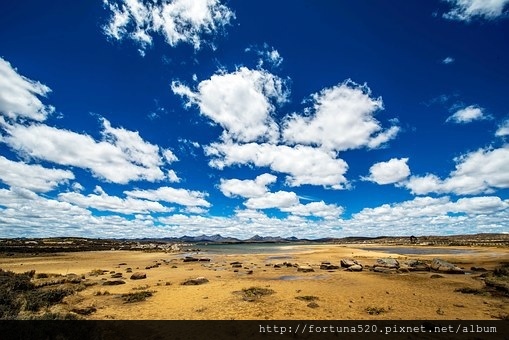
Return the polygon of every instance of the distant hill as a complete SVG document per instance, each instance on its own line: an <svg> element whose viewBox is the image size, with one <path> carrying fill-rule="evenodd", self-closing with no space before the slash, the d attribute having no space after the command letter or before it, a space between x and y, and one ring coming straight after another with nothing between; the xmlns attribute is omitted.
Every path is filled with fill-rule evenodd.
<svg viewBox="0 0 509 340"><path fill-rule="evenodd" d="M400 236L358 237L307 239L301 239L294 237L266 236L255 235L247 239L241 239L230 237L225 237L218 234L212 235L186 236L171 238L110 239L94 239L74 237L39 238L8 238L0 239L0 252L9 256L10 253L47 253L101 250L145 250L149 249L172 250L172 245L214 243L220 244L243 243L313 243L344 244L365 244L398 245L447 246L484 246L509 247L509 234L485 234L442 236Z"/></svg>

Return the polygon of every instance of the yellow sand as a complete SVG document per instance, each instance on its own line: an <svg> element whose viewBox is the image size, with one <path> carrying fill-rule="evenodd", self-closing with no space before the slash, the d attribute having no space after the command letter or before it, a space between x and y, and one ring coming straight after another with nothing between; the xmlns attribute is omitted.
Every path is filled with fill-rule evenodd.
<svg viewBox="0 0 509 340"><path fill-rule="evenodd" d="M218 319L225 320L236 319L356 319L492 319L509 313L508 299L486 295L461 294L453 290L463 287L482 288L484 283L476 275L446 275L442 278L434 279L429 272L417 272L398 274L384 274L367 271L359 272L348 272L341 269L331 272L319 269L320 263L325 260L338 265L341 258L354 258L365 265L372 265L378 257L392 257L402 261L406 259L430 259L438 257L468 269L472 266L492 269L501 262L509 260L509 248L466 248L477 252L458 255L429 255L405 256L358 249L356 245L313 245L309 246L287 246L285 253L263 254L209 255L201 253L198 257L211 256L212 262L182 263L182 254L150 253L127 251L111 251L68 253L52 256L0 258L0 268L20 272L35 269L37 273L85 274L87 281L99 283L63 300L66 303L52 308L57 311L67 311L75 307L95 306L97 311L86 318L95 319ZM252 302L246 301L236 292L253 286L273 289L275 293ZM126 284L117 286L101 286L105 279L110 279L110 273L95 277L88 274L96 268L123 273ZM153 296L142 302L124 304L120 294L139 291L144 289L154 291ZM303 273L292 267L273 268L273 264L286 262L311 265L316 272ZM197 286L186 286L179 284L188 278L206 277L210 282ZM147 278L142 280L129 280L130 274L125 272L127 267L147 274ZM310 308L307 301L297 300L296 296L316 296L318 308ZM380 315L369 315L367 308L385 309ZM236 273L230 264L234 261L240 261L243 265ZM158 268L144 269L157 262L162 263ZM289 256L282 259L270 259L278 256Z"/></svg>

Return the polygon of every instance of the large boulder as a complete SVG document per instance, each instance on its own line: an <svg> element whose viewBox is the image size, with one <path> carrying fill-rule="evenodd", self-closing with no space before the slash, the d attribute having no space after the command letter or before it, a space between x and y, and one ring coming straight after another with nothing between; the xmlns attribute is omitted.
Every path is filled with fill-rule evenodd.
<svg viewBox="0 0 509 340"><path fill-rule="evenodd" d="M464 270L458 267L453 264L441 259L435 258L432 262L430 266L430 268L434 271L442 273L455 274L464 274L465 272Z"/></svg>
<svg viewBox="0 0 509 340"><path fill-rule="evenodd" d="M376 264L375 262L374 267L380 267L392 269L398 269L399 267L399 263L396 259L390 258L379 258L381 259L377 259Z"/></svg>
<svg viewBox="0 0 509 340"><path fill-rule="evenodd" d="M346 269L346 270L355 272L359 272L362 271L363 268L362 265L356 264L351 266L347 268Z"/></svg>
<svg viewBox="0 0 509 340"><path fill-rule="evenodd" d="M147 277L145 273L141 272L136 272L132 274L130 278L131 280L135 280L146 279L146 277Z"/></svg>
<svg viewBox="0 0 509 340"><path fill-rule="evenodd" d="M356 260L352 259L345 258L340 260L340 266L344 268L348 268L354 265L359 265L359 264Z"/></svg>

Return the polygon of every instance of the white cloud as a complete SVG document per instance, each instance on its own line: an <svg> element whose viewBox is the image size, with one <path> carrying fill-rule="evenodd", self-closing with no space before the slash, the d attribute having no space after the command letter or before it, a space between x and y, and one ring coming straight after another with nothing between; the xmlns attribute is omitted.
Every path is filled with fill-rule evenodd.
<svg viewBox="0 0 509 340"><path fill-rule="evenodd" d="M253 52L260 57L259 58L257 67L262 68L266 62L270 66L274 67L278 67L283 63L283 58L277 50L269 47L269 46L266 42L262 48L255 46L249 47L245 49L245 52Z"/></svg>
<svg viewBox="0 0 509 340"><path fill-rule="evenodd" d="M70 170L52 169L46 168L40 165L12 161L0 155L0 180L9 186L23 188L37 192L47 192L54 189L61 184L66 183L70 180L74 179L74 175Z"/></svg>
<svg viewBox="0 0 509 340"><path fill-rule="evenodd" d="M42 103L38 97L44 97L51 92L50 88L40 82L31 80L21 75L12 67L10 63L0 57L0 115L4 115L11 119L15 119L19 117L27 118L37 121L44 121L48 115L54 112L54 107Z"/></svg>
<svg viewBox="0 0 509 340"><path fill-rule="evenodd" d="M152 212L170 212L172 209L165 207L158 202L146 200L134 199L130 197L122 198L115 196L111 196L105 193L100 187L96 187L95 194L90 194L86 196L79 193L73 192L60 193L58 197L60 201L67 202L82 208L91 208L103 211L107 211L125 214L146 214Z"/></svg>
<svg viewBox="0 0 509 340"><path fill-rule="evenodd" d="M202 192L183 189L178 189L170 187L161 187L154 190L143 190L123 191L127 196L155 201L162 201L172 203L174 203L185 206L196 206L209 207L212 205L204 199L208 195Z"/></svg>
<svg viewBox="0 0 509 340"><path fill-rule="evenodd" d="M375 148L395 137L399 130L399 127L393 127L389 130L383 131L381 125L374 117L375 112L383 108L382 98L372 98L370 89L365 85L360 85L348 80L336 86L324 89L320 92L312 95L313 107L306 110L306 116L293 114L285 118L283 136L286 142L310 145L318 145L333 150L339 151L364 147Z"/></svg>
<svg viewBox="0 0 509 340"><path fill-rule="evenodd" d="M495 135L499 137L508 136L509 134L509 119L507 119L501 124L499 126L495 134Z"/></svg>
<svg viewBox="0 0 509 340"><path fill-rule="evenodd" d="M160 167L163 163L158 147L143 140L138 133L120 128L112 128L109 122L103 119L103 141L96 141L88 135L56 128L41 124L36 124L27 126L19 125L8 126L6 130L8 135L4 137L4 142L17 151L33 158L49 161L62 165L73 166L89 169L97 177L115 183L124 184L134 180L140 180L155 181L162 180L166 177Z"/></svg>
<svg viewBox="0 0 509 340"><path fill-rule="evenodd" d="M451 57L447 57L443 59L442 62L442 63L447 65L448 64L454 63L455 59Z"/></svg>
<svg viewBox="0 0 509 340"><path fill-rule="evenodd" d="M437 235L506 232L509 218L509 200L503 200L495 196L463 198L455 202L446 197L438 198L418 197L411 201L384 205L375 208L365 209L346 220L325 217L321 220L312 220L302 217L308 215L291 215L286 218L270 218L262 212L249 209L236 211L234 215L229 217L212 217L177 214L157 218L147 214L135 214L134 219L116 215L95 216L88 210L70 203L42 197L29 190L18 188L0 189L0 237L54 237L63 235L88 237L117 238L119 234L128 237L152 237L155 233L161 237L180 235L219 234L249 239L254 234L277 236L293 236L310 238L356 236L405 235ZM319 215L319 204L326 210L327 205L314 201L315 208L308 207L309 211ZM333 210L333 204L328 209Z"/></svg>
<svg viewBox="0 0 509 340"><path fill-rule="evenodd" d="M500 189L509 188L509 145L505 145L504 147L496 149L481 149L464 155L455 159L456 165L456 169L450 173L449 177L443 180L434 175L430 174L423 176L412 176L404 185L414 193L420 195L432 192L439 193L454 193L460 195L467 195L492 192L496 189Z"/></svg>
<svg viewBox="0 0 509 340"><path fill-rule="evenodd" d="M174 170L170 170L167 172L167 176L166 176L169 182L174 183L179 183L181 180L178 176Z"/></svg>
<svg viewBox="0 0 509 340"><path fill-rule="evenodd" d="M411 220L417 221L421 218L437 218L447 216L451 213L460 213L470 215L494 213L498 211L509 210L509 200L502 201L499 197L493 196L480 197L462 198L454 202L448 197L433 198L429 197L418 197L410 201L406 201L394 204L387 204L374 208L366 208L352 217L356 220L361 221L373 220L371 221L382 221L389 222Z"/></svg>
<svg viewBox="0 0 509 340"><path fill-rule="evenodd" d="M300 186L305 184L318 185L335 189L344 189L348 187L348 182L344 176L348 168L347 163L341 159L337 159L335 153L321 149L300 145L293 146L277 145L265 143L261 144L253 143L244 144L224 143L214 143L204 148L206 155L213 158L209 163L210 166L220 169L237 164L244 165L250 164L260 167L268 167L274 171L288 174L286 181L289 186Z"/></svg>
<svg viewBox="0 0 509 340"><path fill-rule="evenodd" d="M299 202L298 196L293 192L282 191L278 191L273 193L271 192L266 193L262 196L249 198L244 204L248 209L253 209L288 208L295 205Z"/></svg>
<svg viewBox="0 0 509 340"><path fill-rule="evenodd" d="M277 178L276 176L266 173L261 175L257 176L255 180L250 180L228 179L230 180L221 179L219 187L220 190L225 196L230 197L239 196L245 198L250 198L263 196L268 190L266 186L275 182L276 182Z"/></svg>
<svg viewBox="0 0 509 340"><path fill-rule="evenodd" d="M112 15L104 29L105 34L111 38L119 40L127 37L139 44L142 56L147 46L152 46L154 35L162 35L170 46L175 46L180 43L189 43L196 49L200 49L203 44L207 44L205 39L219 33L235 16L232 11L218 0L166 0L154 2L138 0L104 0L105 6L111 11Z"/></svg>
<svg viewBox="0 0 509 340"><path fill-rule="evenodd" d="M317 202L313 202L306 204L301 204L295 205L288 207L284 207L280 210L291 213L298 216L313 216L320 217L326 219L337 219L343 213L344 209L334 204L329 204L329 205L322 201Z"/></svg>
<svg viewBox="0 0 509 340"><path fill-rule="evenodd" d="M452 4L453 8L442 16L448 19L468 22L475 18L481 18L489 20L493 20L506 14L504 10L509 3L509 0L443 0Z"/></svg>
<svg viewBox="0 0 509 340"><path fill-rule="evenodd" d="M258 140L275 141L279 138L279 130L278 126L271 116L275 109L275 104L280 104L286 101L287 93L284 88L284 81L276 76L264 70L252 70L242 67L232 73L221 73L213 75L210 79L198 83L197 91L193 92L190 88L178 82L174 81L171 86L173 92L187 99L187 108L193 104L198 106L201 113L223 127L223 139L231 139L242 142L249 142Z"/></svg>
<svg viewBox="0 0 509 340"><path fill-rule="evenodd" d="M370 167L369 171L370 175L364 179L374 182L381 185L388 184L397 183L402 181L406 179L410 174L410 170L407 164L408 158L396 159L398 158L394 158L386 162L381 162L377 163Z"/></svg>
<svg viewBox="0 0 509 340"><path fill-rule="evenodd" d="M470 105L470 106L457 110L454 114L447 118L447 122L451 121L457 123L468 123L477 120L489 119L491 117L484 114L484 109L478 106L474 105Z"/></svg>

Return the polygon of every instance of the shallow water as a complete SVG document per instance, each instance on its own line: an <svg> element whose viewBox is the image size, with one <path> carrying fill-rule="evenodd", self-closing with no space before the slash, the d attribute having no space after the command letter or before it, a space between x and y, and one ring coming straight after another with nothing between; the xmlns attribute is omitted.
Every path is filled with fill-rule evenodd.
<svg viewBox="0 0 509 340"><path fill-rule="evenodd" d="M456 255L469 254L473 254L478 252L478 250L470 249L458 249L438 248L428 247L424 248L414 247L395 247L389 246L387 247L372 247L358 248L360 249L370 251L375 251L387 253L395 253L403 255L422 255L445 254Z"/></svg>
<svg viewBox="0 0 509 340"><path fill-rule="evenodd" d="M283 254L295 251L297 248L300 252L308 249L307 245L301 244L291 244L269 243L252 243L248 244L198 244L192 247L194 249L198 248L202 254L222 254L220 255L229 254ZM273 259L284 259L286 255L282 255L278 257L274 256Z"/></svg>
<svg viewBox="0 0 509 340"><path fill-rule="evenodd" d="M281 276L274 279L277 280L290 281L297 280L319 280L324 279L328 277L327 275L318 275L308 276L304 275L300 276L296 275L283 275L285 276Z"/></svg>

